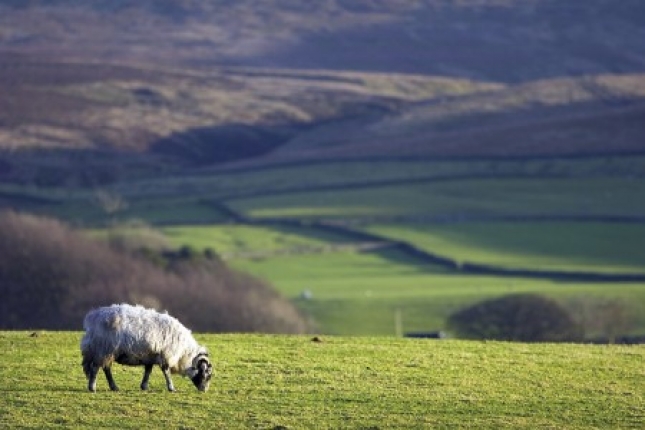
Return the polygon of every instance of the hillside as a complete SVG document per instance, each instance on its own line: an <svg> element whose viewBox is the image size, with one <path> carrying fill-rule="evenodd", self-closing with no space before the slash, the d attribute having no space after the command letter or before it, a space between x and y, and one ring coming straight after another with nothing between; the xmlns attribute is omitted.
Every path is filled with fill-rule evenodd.
<svg viewBox="0 0 645 430"><path fill-rule="evenodd" d="M447 96L495 89L500 85L437 77L339 72L292 72L284 70L219 68L209 71L73 62L52 61L1 53L0 87L5 95L0 103L1 147L8 149L27 147L61 148L78 147L106 147L116 149L147 150L165 136L181 141L181 133L207 129L217 136L219 128L252 127L276 136L288 136L303 126L340 119L396 110L407 103Z"/></svg>
<svg viewBox="0 0 645 430"><path fill-rule="evenodd" d="M645 34L640 18L645 15L645 5L638 0L593 0L584 2L551 0L513 0L509 1L405 0L324 0L313 3L300 0L266 1L259 4L253 0L231 1L217 0L196 2L183 0L145 1L122 0L118 1L38 0L28 2L4 0L0 2L0 48L51 56L108 61L151 62L178 65L248 65L266 67L398 72L509 82L518 82L569 75L638 72L644 71L643 45Z"/></svg>
<svg viewBox="0 0 645 430"><path fill-rule="evenodd" d="M24 148L65 149L72 148L126 150L147 153L173 156L176 162L206 164L229 162L269 154L263 162L310 159L376 156L495 156L566 155L581 153L627 153L643 151L643 109L645 105L645 74L553 79L509 86L492 83L430 76L340 72L301 72L281 70L224 68L205 72L126 66L56 62L5 54L0 72L0 87L5 95L0 102L0 149L13 150Z"/></svg>
<svg viewBox="0 0 645 430"><path fill-rule="evenodd" d="M609 152L628 153L643 151L642 107L645 94L645 31L636 17L645 15L643 2L628 0L616 4L607 0L579 3L550 0L474 1L435 0L386 2L326 0L312 4L298 0L264 2L240 1L79 1L71 0L18 2L0 0L0 148L5 151L25 148L105 150L127 150L151 155L139 161L149 173L165 166L217 164L268 155L267 161L376 156L519 156ZM24 180L42 170L42 163L26 172L5 156L7 179Z"/></svg>
<svg viewBox="0 0 645 430"><path fill-rule="evenodd" d="M231 265L266 279L317 322L322 333L392 334L393 313L403 314L407 330L441 330L447 314L481 299L513 292L543 293L571 306L582 322L605 321L588 327L588 338L643 333L643 233L645 180L645 3L640 0L275 0L52 0L0 0L0 207L57 218L89 230L122 224L160 228L175 248L213 249L231 259ZM623 316L607 323L609 310L618 309ZM303 291L313 294L313 300L300 300Z"/></svg>
<svg viewBox="0 0 645 430"><path fill-rule="evenodd" d="M275 159L316 158L347 158L419 156L434 157L504 157L559 156L617 153L629 154L645 151L642 139L645 131L645 74L633 75L609 75L543 80L457 96L446 96L416 103L395 113L388 113L376 118L350 123L323 125L288 141L270 156Z"/></svg>

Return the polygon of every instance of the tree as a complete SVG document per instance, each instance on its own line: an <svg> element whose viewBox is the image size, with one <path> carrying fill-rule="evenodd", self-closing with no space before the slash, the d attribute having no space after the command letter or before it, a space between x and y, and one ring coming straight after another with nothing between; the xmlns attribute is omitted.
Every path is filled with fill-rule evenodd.
<svg viewBox="0 0 645 430"><path fill-rule="evenodd" d="M178 257L168 259L152 250L137 252L128 245L115 247L105 242L94 240L56 220L10 212L0 212L0 316L0 329L80 329L85 313L93 307L123 302L138 303L168 311L193 330L217 332L263 332L300 333L308 331L309 323L294 306L269 285L248 275L230 269L222 260L198 255L186 249L177 253Z"/></svg>
<svg viewBox="0 0 645 430"><path fill-rule="evenodd" d="M633 317L630 312L629 306L624 300L601 297L595 297L581 296L570 299L566 304L572 315L583 331L586 338L590 339L603 340L609 343L615 343L618 337L628 332L633 325Z"/></svg>
<svg viewBox="0 0 645 430"><path fill-rule="evenodd" d="M530 342L549 342L576 341L581 339L581 330L567 311L554 300L535 294L514 294L484 301L458 311L450 316L448 320L448 327L459 337L474 339L483 339Z"/></svg>

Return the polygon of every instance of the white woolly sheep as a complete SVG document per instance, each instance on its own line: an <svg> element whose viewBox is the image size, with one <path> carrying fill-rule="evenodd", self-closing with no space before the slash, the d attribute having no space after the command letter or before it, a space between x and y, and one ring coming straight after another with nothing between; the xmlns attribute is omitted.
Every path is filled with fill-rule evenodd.
<svg viewBox="0 0 645 430"><path fill-rule="evenodd" d="M212 374L212 366L209 360L207 350L196 342L190 331L172 316L139 306L121 304L91 310L84 319L85 334L81 342L82 364L84 372L89 382L88 389L92 392L96 392L96 379L99 368L103 369L111 390L118 390L111 371L111 365L115 362L124 365L145 366L144 376L140 386L142 390L147 390L149 377L154 365L159 365L165 377L167 390L176 391L169 373L179 373L190 378L199 391L207 391Z"/></svg>

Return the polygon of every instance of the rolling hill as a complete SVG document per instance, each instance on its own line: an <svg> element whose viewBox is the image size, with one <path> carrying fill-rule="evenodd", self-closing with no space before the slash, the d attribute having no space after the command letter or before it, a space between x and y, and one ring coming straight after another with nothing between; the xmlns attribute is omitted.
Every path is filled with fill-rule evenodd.
<svg viewBox="0 0 645 430"><path fill-rule="evenodd" d="M645 152L645 5L641 0L323 0L211 1L171 0L0 0L0 207L61 218L87 228L138 219L161 228L203 226L207 232L181 235L177 245L225 247L258 236L249 247L275 242L279 252L245 248L235 265L270 280L294 301L305 287L323 299L300 303L331 333L379 334L391 332L392 309L402 309L414 329L438 328L449 311L475 300L513 290L546 292L566 302L577 294L624 300L636 322L628 330L642 332L642 238ZM587 282L608 272L616 284ZM580 280L581 284L563 282L561 272ZM323 241L302 247L312 235ZM426 264L430 255L447 264ZM468 267L479 268L477 277L465 272Z"/></svg>
<svg viewBox="0 0 645 430"><path fill-rule="evenodd" d="M154 160L170 156L170 163L204 164L221 163L275 153L278 159L325 158L377 156L510 156L611 152L629 153L642 150L642 112L645 93L645 31L637 18L645 15L643 2L598 0L582 3L550 0L508 1L399 0L394 2L325 0L313 4L297 0L263 2L241 1L87 1L68 0L23 2L0 0L0 89L0 149L13 150L24 148L112 149L151 153Z"/></svg>
<svg viewBox="0 0 645 430"><path fill-rule="evenodd" d="M271 155L275 158L348 158L413 156L440 157L498 157L565 156L610 153L636 153L645 150L641 137L645 131L645 75L602 75L592 77L552 79L457 96L439 97L403 108L397 113L388 113L376 118L351 123L324 125L290 140Z"/></svg>
<svg viewBox="0 0 645 430"><path fill-rule="evenodd" d="M312 3L299 0L242 1L130 0L110 1L46 0L24 1L4 0L0 2L0 45L7 49L71 58L111 61L160 62L175 65L250 65L258 67L324 69L393 72L448 76L490 81L515 82L574 75L642 72L645 66L643 51L645 6L639 0L594 0L585 2L549 0L467 1L447 0L323 0Z"/></svg>

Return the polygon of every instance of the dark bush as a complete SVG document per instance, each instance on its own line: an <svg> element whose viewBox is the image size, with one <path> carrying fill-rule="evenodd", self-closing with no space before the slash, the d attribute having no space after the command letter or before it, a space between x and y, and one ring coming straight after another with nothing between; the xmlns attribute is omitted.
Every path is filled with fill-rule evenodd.
<svg viewBox="0 0 645 430"><path fill-rule="evenodd" d="M555 301L535 294L516 294L484 301L459 311L451 315L448 320L448 328L459 337L471 339L484 339L529 342L556 342L581 340L581 330L566 310Z"/></svg>
<svg viewBox="0 0 645 430"><path fill-rule="evenodd" d="M203 331L268 332L297 333L307 331L308 325L292 305L267 284L249 276L231 270L221 260L192 256L188 259L176 258L159 265L159 255L155 254L157 260L153 262L145 257L151 252L133 252L122 248L118 251L103 242L95 241L55 220L9 212L0 213L0 329L81 329L83 316L92 307L122 302L137 303L168 311L194 330Z"/></svg>

